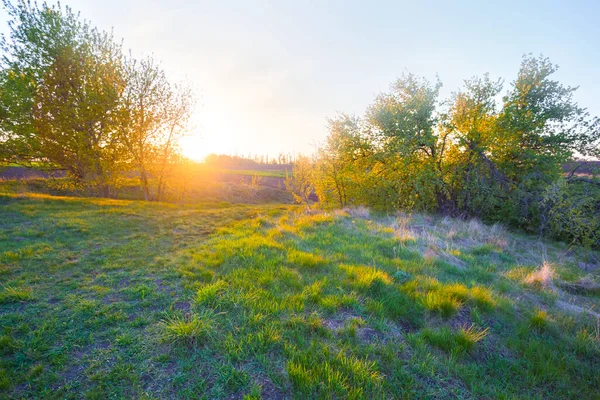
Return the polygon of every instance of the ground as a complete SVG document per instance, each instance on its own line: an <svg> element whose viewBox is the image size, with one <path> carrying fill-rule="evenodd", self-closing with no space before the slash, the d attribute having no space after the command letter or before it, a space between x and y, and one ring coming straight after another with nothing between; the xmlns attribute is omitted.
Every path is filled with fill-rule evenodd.
<svg viewBox="0 0 600 400"><path fill-rule="evenodd" d="M572 246L508 232L500 226L421 215L373 215L366 209L325 212L283 204L239 205L218 202L193 205L148 204L142 202L3 193L0 200L0 398L266 398L595 398L600 387L598 254Z"/></svg>

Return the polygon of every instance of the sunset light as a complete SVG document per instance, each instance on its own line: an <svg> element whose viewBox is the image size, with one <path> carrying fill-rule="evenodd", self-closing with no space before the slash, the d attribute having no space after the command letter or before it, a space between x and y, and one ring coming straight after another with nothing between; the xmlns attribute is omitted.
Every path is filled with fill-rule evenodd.
<svg viewBox="0 0 600 400"><path fill-rule="evenodd" d="M600 1L328 1L56 0L0 0L0 399L302 399L368 400L409 399L594 399L600 394L600 37Z"/></svg>

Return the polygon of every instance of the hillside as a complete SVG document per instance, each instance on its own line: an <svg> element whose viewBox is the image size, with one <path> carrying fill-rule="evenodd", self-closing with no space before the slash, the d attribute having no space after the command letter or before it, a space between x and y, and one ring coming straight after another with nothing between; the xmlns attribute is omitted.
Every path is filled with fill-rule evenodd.
<svg viewBox="0 0 600 400"><path fill-rule="evenodd" d="M0 204L0 398L201 398L472 398L596 398L600 380L598 255L557 243L508 232L500 226L422 215L371 215L365 208L326 213L288 205L238 205L207 203L190 206L117 200L2 194Z"/></svg>

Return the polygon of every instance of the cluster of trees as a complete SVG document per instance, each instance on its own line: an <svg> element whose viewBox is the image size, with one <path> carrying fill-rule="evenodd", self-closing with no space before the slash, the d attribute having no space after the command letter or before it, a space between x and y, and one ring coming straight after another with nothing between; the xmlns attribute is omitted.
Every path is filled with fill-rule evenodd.
<svg viewBox="0 0 600 400"><path fill-rule="evenodd" d="M10 18L8 35L2 37L0 67L0 161L22 164L43 164L66 170L75 183L92 189L99 195L110 196L124 178L137 178L147 200L161 200L168 189L168 179L181 161L177 146L178 140L185 132L194 101L192 93L187 86L170 84L159 64L151 57L136 59L123 51L122 45L109 33L96 29L69 8L20 0L16 4L3 0L3 5Z"/></svg>
<svg viewBox="0 0 600 400"><path fill-rule="evenodd" d="M264 164L281 165L288 165L294 162L296 155L291 153L285 153L281 152L274 156L270 156L267 154L252 154L254 155L248 154L247 158L255 161L256 163L266 165Z"/></svg>
<svg viewBox="0 0 600 400"><path fill-rule="evenodd" d="M510 85L508 92L501 97L503 82L493 80L487 75L465 81L464 87L442 103L438 98L441 82L430 82L411 74L404 75L393 84L390 92L379 95L361 118L342 114L330 121L330 133L314 161L300 158L295 167L306 177L306 168L311 167L310 182L324 206L342 207L352 204L366 205L379 210L418 210L509 223L533 231L600 246L600 191L596 180L563 172L563 165L574 157L600 157L600 122L575 103L572 96L576 88L566 87L551 78L557 67L544 57L524 56L517 78ZM294 187L303 188L297 181Z"/></svg>

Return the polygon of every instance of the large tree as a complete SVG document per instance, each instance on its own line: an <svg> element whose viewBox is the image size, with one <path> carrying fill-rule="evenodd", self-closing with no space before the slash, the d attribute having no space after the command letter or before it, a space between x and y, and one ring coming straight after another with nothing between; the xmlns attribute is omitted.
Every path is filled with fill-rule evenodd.
<svg viewBox="0 0 600 400"><path fill-rule="evenodd" d="M22 0L13 4L7 0L3 0L4 6L11 18L9 35L2 38L1 45L3 52L0 74L0 160L26 164L34 162L66 170L75 181L95 187L102 196L110 195L110 189L118 184L127 173L138 173L146 200L161 200L167 191L171 164L179 159L176 153L178 140L185 132L193 104L192 94L188 86L171 85L160 67L151 57L140 60L123 56L121 44L115 41L111 34L97 30L67 7L43 5Z"/></svg>
<svg viewBox="0 0 600 400"><path fill-rule="evenodd" d="M69 9L21 1L14 5L5 0L4 5L11 17L9 38L3 38L2 107L4 117L2 123L4 153L15 161L45 161L67 171L79 181L93 184L104 195L108 195L109 186L118 170L117 163L123 159L122 150L116 136L117 128L120 124L118 111L120 99L125 87L123 78L121 47L113 39L111 35L92 28Z"/></svg>
<svg viewBox="0 0 600 400"><path fill-rule="evenodd" d="M444 151L444 143L440 141L436 131L438 119L438 94L442 84L438 81L433 84L412 74L405 74L391 86L391 91L377 97L374 103L367 111L366 120L369 125L365 130L369 132L373 143L376 149L372 171L377 175L372 178L382 188L379 201L382 205L387 204L386 208L414 208L432 210L443 197L443 189L441 179L440 161Z"/></svg>

